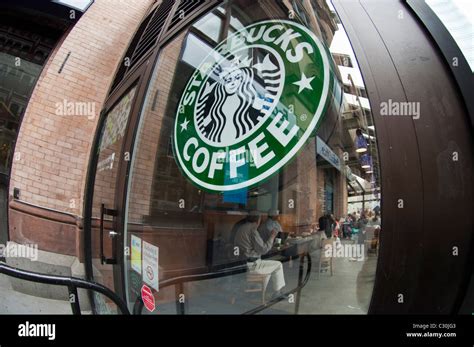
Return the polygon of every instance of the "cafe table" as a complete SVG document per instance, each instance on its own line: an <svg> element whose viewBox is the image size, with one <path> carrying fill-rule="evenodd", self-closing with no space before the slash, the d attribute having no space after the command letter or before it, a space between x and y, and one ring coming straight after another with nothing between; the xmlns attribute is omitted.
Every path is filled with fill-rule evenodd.
<svg viewBox="0 0 474 347"><path fill-rule="evenodd" d="M296 254L310 253L311 249L310 248L315 239L318 235L315 233L305 236L290 237L285 241L296 248Z"/></svg>

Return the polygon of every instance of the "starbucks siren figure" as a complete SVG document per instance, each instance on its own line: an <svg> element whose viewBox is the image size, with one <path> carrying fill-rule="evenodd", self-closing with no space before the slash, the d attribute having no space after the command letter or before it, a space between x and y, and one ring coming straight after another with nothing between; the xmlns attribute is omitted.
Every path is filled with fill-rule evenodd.
<svg viewBox="0 0 474 347"><path fill-rule="evenodd" d="M218 75L218 82L211 84L208 82L197 104L196 120L199 129L206 139L223 146L230 145L234 143L254 128L264 116L268 107L272 104L260 97L255 87L255 78L256 72L254 67L246 66L250 64L248 60L244 60L243 62L233 63L228 67L223 68L219 67L221 71ZM273 94L267 90L265 81L263 79L261 85L266 97L273 101L275 99ZM268 64L269 60L268 55L265 60L266 64L276 68L272 63ZM280 78L278 71L276 77ZM277 83L281 82L277 79Z"/></svg>

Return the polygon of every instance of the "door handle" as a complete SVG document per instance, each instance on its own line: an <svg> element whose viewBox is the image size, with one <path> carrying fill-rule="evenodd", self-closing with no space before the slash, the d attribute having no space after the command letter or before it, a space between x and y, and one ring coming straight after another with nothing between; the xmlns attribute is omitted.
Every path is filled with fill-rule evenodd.
<svg viewBox="0 0 474 347"><path fill-rule="evenodd" d="M112 239L112 250L113 258L107 258L104 253L104 243L103 239L104 229L104 216L106 215L114 217L118 216L117 215L117 211L112 209L107 209L104 204L101 204L100 211L100 223L99 227L100 247L100 254L101 264L117 264L116 249L116 237L118 233L114 231L109 231L109 235Z"/></svg>

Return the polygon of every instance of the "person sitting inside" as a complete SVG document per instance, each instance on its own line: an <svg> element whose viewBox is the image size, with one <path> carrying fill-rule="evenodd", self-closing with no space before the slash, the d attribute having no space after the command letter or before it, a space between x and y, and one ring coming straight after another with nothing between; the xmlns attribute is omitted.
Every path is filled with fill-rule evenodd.
<svg viewBox="0 0 474 347"><path fill-rule="evenodd" d="M262 238L264 242L268 240L270 237L273 230L277 231L277 233L278 233L276 237L282 239L284 238L283 231L283 230L278 220L279 212L278 210L273 210L273 209L268 212L268 217L265 222L261 223L261 224L258 229Z"/></svg>
<svg viewBox="0 0 474 347"><path fill-rule="evenodd" d="M266 241L263 240L258 230L261 220L261 214L257 211L252 211L247 217L244 223L240 224L236 229L235 239L234 243L239 249L240 253L245 255L247 259L247 266L250 272L263 275L268 275L264 283L264 292L271 278L274 292L273 297L281 296L281 289L285 286L285 282L282 263L274 260L262 260L261 256L267 253L272 247L275 239L278 233L274 228Z"/></svg>
<svg viewBox="0 0 474 347"><path fill-rule="evenodd" d="M322 247L323 241L327 239L327 237L325 233L325 219L324 217L320 217L317 226L315 226L313 234L313 241L310 245L310 252L317 251L321 251ZM314 259L319 259L319 252L317 257Z"/></svg>

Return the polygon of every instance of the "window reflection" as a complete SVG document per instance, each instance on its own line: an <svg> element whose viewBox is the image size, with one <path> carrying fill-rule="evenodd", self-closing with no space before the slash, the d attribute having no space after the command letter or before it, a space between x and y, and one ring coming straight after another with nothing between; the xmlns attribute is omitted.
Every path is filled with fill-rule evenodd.
<svg viewBox="0 0 474 347"><path fill-rule="evenodd" d="M0 174L9 175L9 166L11 162L18 129L21 117L26 107L34 82L39 75L42 66L31 62L26 61L19 67L15 65L15 57L9 54L4 53L0 53L0 144Z"/></svg>
<svg viewBox="0 0 474 347"><path fill-rule="evenodd" d="M219 40L222 28L222 20L218 14L210 13L205 16L197 22L194 26L197 29L207 36L215 42L218 42Z"/></svg>
<svg viewBox="0 0 474 347"><path fill-rule="evenodd" d="M367 313L375 274L381 215L376 134L362 77L347 37L330 3L318 2L316 7L305 1L283 1L280 5L273 1L229 1L202 19L163 48L158 59L144 106L133 159L128 199L126 243L130 244L132 235L159 248L159 278L163 288L155 294L159 313L245 313L272 302L262 313ZM294 159L271 177L252 187L221 193L206 192L193 185L178 168L175 155L170 154L170 139L173 135L175 118L180 98L191 76L210 50L217 45L218 32L223 32L222 40L236 31L261 20L287 18L289 11L295 14L294 21L304 25L323 41L333 58L330 65L335 78L323 121ZM131 267L130 257L126 259L127 299L132 308L139 300L140 274ZM249 49L244 53L255 62L263 60L265 56L260 49ZM362 142L365 148L364 153L355 151ZM312 101L294 98L303 105ZM309 72L313 76L318 73L318 66ZM185 303L179 301L179 294L185 295ZM230 17L229 26L221 22ZM155 105L153 96L158 93L159 97ZM306 255L311 257L311 270ZM173 283L178 277L187 279ZM226 77L236 79L236 74ZM220 273L213 277L205 275Z"/></svg>
<svg viewBox="0 0 474 347"><path fill-rule="evenodd" d="M183 53L183 61L185 62L195 69L197 68L202 61L208 54L212 47L212 46L206 43L193 34L189 34L185 43L186 46Z"/></svg>

